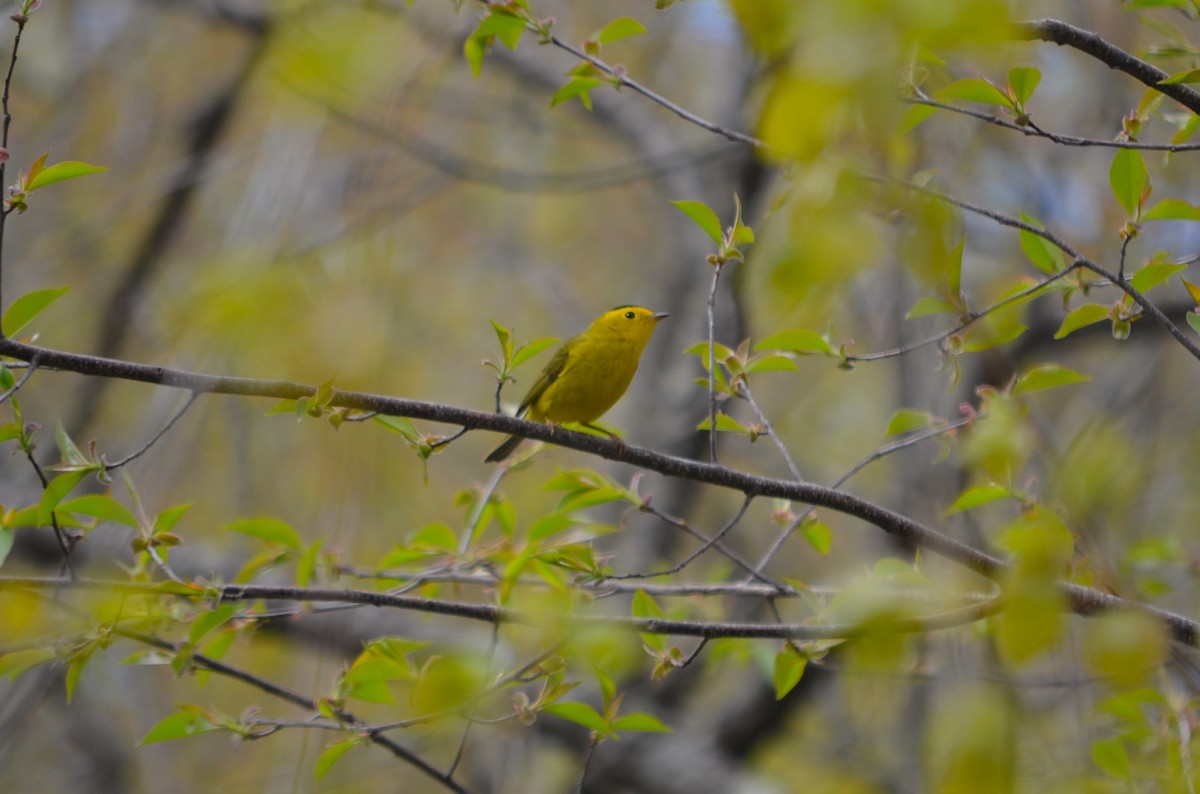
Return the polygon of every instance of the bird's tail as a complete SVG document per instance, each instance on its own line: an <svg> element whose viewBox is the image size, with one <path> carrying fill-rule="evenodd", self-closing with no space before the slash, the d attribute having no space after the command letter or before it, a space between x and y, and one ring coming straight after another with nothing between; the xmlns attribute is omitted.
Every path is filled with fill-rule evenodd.
<svg viewBox="0 0 1200 794"><path fill-rule="evenodd" d="M502 461L510 455L524 439L519 436L511 436L500 445L485 458L485 462L492 463Z"/></svg>

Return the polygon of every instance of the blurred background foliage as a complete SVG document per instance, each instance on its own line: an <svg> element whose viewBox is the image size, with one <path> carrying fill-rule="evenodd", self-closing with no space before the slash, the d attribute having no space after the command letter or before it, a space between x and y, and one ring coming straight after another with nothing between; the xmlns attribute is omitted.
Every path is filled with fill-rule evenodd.
<svg viewBox="0 0 1200 794"><path fill-rule="evenodd" d="M718 340L731 347L793 327L817 331L855 355L896 348L949 327L951 314L904 319L918 299L946 294L961 257L961 292L976 312L1041 276L1013 231L859 176L916 181L1013 216L1025 212L1115 270L1126 214L1108 186L1112 149L1064 147L943 111L903 135L911 85L932 94L964 77L1003 81L1012 66L1042 71L1030 112L1041 129L1112 140L1146 88L1074 50L1014 40L1007 20L1061 17L1173 72L1195 68L1194 10L1185 4L893 0L682 0L659 12L647 1L531 2L564 41L580 43L617 16L634 16L649 32L603 46L601 57L696 115L758 136L772 148L759 152L688 123L627 89L591 91L594 108L549 102L579 60L526 34L515 51L496 42L474 77L462 49L481 15L473 3L279 0L52 0L32 15L12 87L12 170L44 152L110 169L33 198L4 239L5 301L36 288L72 287L32 328L45 346L221 374L320 383L489 410L493 405L494 319L523 339L574 334L603 309L630 302L669 312L627 397L605 418L633 443L700 458L707 404L698 358L682 352L704 338L709 242L668 200L705 200L728 224L737 192L758 240L725 275L717 301ZM604 669L633 705L676 728L669 736L629 734L596 750L588 791L828 791L1191 790L1192 702L1156 624L1131 613L1090 621L1060 615L1059 576L1195 615L1199 368L1185 350L1143 319L1118 343L1103 322L1055 342L1066 299L1059 291L995 314L964 336L979 349L948 357L934 347L841 369L837 357L799 356L796 370L752 375L753 393L806 479L827 484L886 443L889 420L902 407L953 422L965 401L987 414L969 429L873 462L849 489L979 547L1014 555L1010 609L996 618L939 634L862 637L806 669L798 687L774 699L776 643L712 642L696 664L654 683L639 639L604 633L576 644L571 670ZM490 469L481 460L497 439L472 432L421 464L399 438L374 425L295 421L260 401L206 395L129 472L148 513L189 502L171 562L182 575L233 578L259 545L222 527L243 516L276 516L347 565L371 568L435 521L459 528ZM96 657L67 706L60 668L44 667L5 685L0 714L0 789L7 791L436 791L442 788L375 748L356 747L318 783L311 770L328 737L302 730L231 746L223 732L133 748L178 703L207 703L236 716L263 699L239 683L120 664L120 653ZM392 633L436 643L446 667L400 701L433 712L482 677L491 631L438 619L361 609L266 626L240 637L225 659L305 693L322 693L369 639ZM766 572L817 590L778 606L786 621L821 614L868 622L911 613L892 588L911 585L940 595L984 589L979 578L898 544L858 520L821 510L831 548L793 536ZM41 423L39 458L52 463L55 422L114 459L140 447L184 402L178 392L43 372L21 390L27 419ZM479 791L569 791L586 744L578 727L543 714L535 725L475 726L461 776ZM693 550L670 525L611 508L594 515L626 529L595 543L618 573L657 570ZM549 447L499 488L521 528L552 512L562 495L542 487L556 469L595 464L577 453ZM647 476L640 493L711 535L737 511L736 496ZM12 645L80 630L80 618L17 592L0 594L0 636ZM1178 262L1200 247L1194 223L1146 224L1128 249L1129 272L1162 250ZM81 545L79 567L90 576L118 576L131 560L131 532L106 524ZM1194 154L1145 153L1155 196L1197 201ZM776 538L782 506L758 499L728 541L749 560L758 561ZM769 438L722 436L722 463L774 476L791 477ZM1003 392L1016 375L1050 362L1091 376L1090 382L1015 398ZM45 531L22 530L5 573L52 571L59 553ZM766 621L771 612L751 599L672 601L681 616ZM453 758L462 724L437 722L400 737L441 768ZM12 508L37 501L36 474L16 455L0 457L0 503ZM496 662L515 668L547 647L553 631L504 630ZM1016 498L945 515L964 488L992 483ZM1166 141L1190 116L1165 102L1144 137ZM1150 295L1175 319L1194 306L1176 279ZM737 578L728 560L710 554L688 569L689 580ZM550 353L526 363L503 397L515 403ZM93 615L119 614L129 603L95 596L84 602ZM429 585L423 594L486 599L477 588ZM533 608L570 601L516 593L513 603ZM599 703L596 681L583 674L580 696ZM394 710L366 705L362 716L386 723ZM755 416L734 399L723 407L746 424ZM1118 293L1096 286L1086 299L1109 303ZM480 541L499 542L498 521Z"/></svg>

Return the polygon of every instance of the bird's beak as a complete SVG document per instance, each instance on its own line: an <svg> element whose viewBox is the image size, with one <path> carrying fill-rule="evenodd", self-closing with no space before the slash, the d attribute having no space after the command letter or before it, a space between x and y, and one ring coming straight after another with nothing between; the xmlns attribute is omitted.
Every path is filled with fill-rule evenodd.
<svg viewBox="0 0 1200 794"><path fill-rule="evenodd" d="M669 317L668 313L659 312L652 315L652 319L658 322Z"/></svg>

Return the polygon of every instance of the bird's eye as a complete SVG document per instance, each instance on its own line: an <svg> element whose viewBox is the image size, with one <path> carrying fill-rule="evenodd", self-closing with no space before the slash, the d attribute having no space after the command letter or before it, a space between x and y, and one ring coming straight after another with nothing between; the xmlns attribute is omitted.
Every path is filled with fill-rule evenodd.
<svg viewBox="0 0 1200 794"><path fill-rule="evenodd" d="M624 316L628 319L632 319L631 320L635 318L635 313L632 311L627 311Z"/></svg>

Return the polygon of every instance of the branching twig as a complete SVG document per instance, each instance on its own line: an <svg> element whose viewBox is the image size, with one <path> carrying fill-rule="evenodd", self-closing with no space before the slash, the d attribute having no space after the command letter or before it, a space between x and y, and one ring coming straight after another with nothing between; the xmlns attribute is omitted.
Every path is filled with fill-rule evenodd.
<svg viewBox="0 0 1200 794"><path fill-rule="evenodd" d="M1091 147L1153 151L1161 151L1176 153L1200 150L1200 143L1143 143L1135 141L1106 139L1091 139L1047 131L1031 122L1023 126L1012 121L983 111L942 102L920 93L904 100L910 104L927 106L971 117L1002 128L1018 132L1028 137L1042 138L1061 145L1077 147Z"/></svg>
<svg viewBox="0 0 1200 794"><path fill-rule="evenodd" d="M717 463L717 399L715 387L716 368L715 351L715 303L723 262L719 260L713 263L713 278L707 302L707 330L708 348L707 355L708 377L709 437L709 462Z"/></svg>
<svg viewBox="0 0 1200 794"><path fill-rule="evenodd" d="M677 564L669 568L648 573L615 575L606 578L613 580L621 580L655 578L672 575L682 570L692 562L722 540L743 518L754 498L753 493L745 496L741 506L735 515L721 530L694 552Z"/></svg>
<svg viewBox="0 0 1200 794"><path fill-rule="evenodd" d="M9 132L12 119L9 104L11 93L11 84L18 56L18 50L26 20L18 14L13 16L18 28L14 37L12 50L3 85L3 93L0 97L0 111L2 111L2 132L0 132L0 191L7 185L6 166L9 155ZM3 307L2 276L2 259L6 221L12 210L12 207L5 207L0 213L0 307ZM0 338L3 338L3 330L0 328Z"/></svg>
<svg viewBox="0 0 1200 794"><path fill-rule="evenodd" d="M854 362L865 362L881 360L905 355L922 348L942 342L954 335L962 332L981 319L997 311L1022 300L1036 293L1080 268L1085 266L1083 261L1077 259L1062 270L1044 278L1025 289L1012 294L980 311L971 313L955 326L921 340L891 349L870 353L846 355L844 360Z"/></svg>
<svg viewBox="0 0 1200 794"><path fill-rule="evenodd" d="M1015 23L1017 37L1027 40L1040 40L1074 48L1095 58L1111 68L1129 74L1151 88L1173 99L1194 113L1200 114L1200 93L1184 84L1163 84L1169 74L1115 46L1093 32L1081 29L1056 19L1043 19Z"/></svg>
<svg viewBox="0 0 1200 794"><path fill-rule="evenodd" d="M2 404L10 398L30 379L37 367L37 363L34 359L18 381L17 380L11 388L0 394L0 404Z"/></svg>
<svg viewBox="0 0 1200 794"><path fill-rule="evenodd" d="M109 463L102 458L102 462L106 471L111 471L124 466L146 453L160 438L165 435L186 412L199 396L199 392L192 392L185 403L143 447L114 463Z"/></svg>

